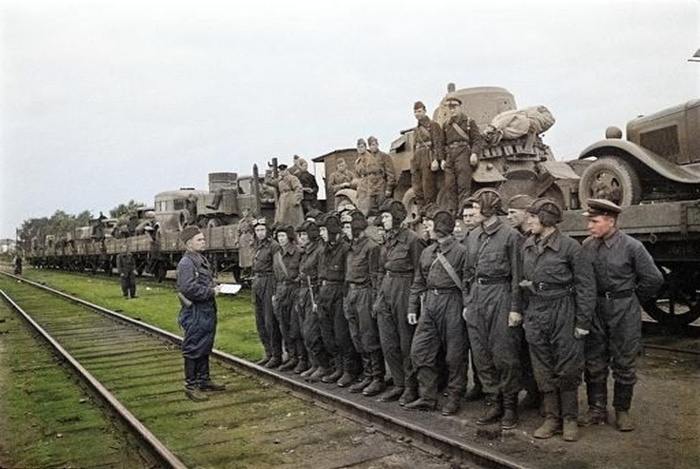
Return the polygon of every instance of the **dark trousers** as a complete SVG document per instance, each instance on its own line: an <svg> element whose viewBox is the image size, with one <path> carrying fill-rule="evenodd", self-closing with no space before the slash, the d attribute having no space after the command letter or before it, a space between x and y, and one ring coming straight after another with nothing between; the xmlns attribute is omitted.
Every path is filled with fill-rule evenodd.
<svg viewBox="0 0 700 469"><path fill-rule="evenodd" d="M120 277L120 281L122 293L124 297L128 297L133 298L136 296L136 280L133 272L130 274L124 274Z"/></svg>
<svg viewBox="0 0 700 469"><path fill-rule="evenodd" d="M335 365L346 371L356 371L359 366L359 356L353 345L348 323L344 313L343 302L344 286L340 284L329 284L320 286L318 298L318 307L322 339L326 350L335 360Z"/></svg>
<svg viewBox="0 0 700 469"><path fill-rule="evenodd" d="M274 298L272 303L272 307L276 320L279 325L279 329L284 347L290 357L296 356L296 343L292 342L291 332L292 314L294 305L294 301L297 291L297 286L288 284L279 283L276 287Z"/></svg>
<svg viewBox="0 0 700 469"><path fill-rule="evenodd" d="M272 302L276 284L274 277L270 275L268 276L256 276L253 281L252 289L254 297L256 326L258 334L264 348L266 356L282 358L282 338L278 322L274 314Z"/></svg>

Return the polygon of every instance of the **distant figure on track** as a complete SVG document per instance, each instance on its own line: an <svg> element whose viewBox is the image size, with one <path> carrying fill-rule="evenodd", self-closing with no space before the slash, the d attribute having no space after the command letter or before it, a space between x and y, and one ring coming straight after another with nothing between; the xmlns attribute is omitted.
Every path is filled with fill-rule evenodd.
<svg viewBox="0 0 700 469"><path fill-rule="evenodd" d="M117 255L116 262L117 270L120 276L120 280L122 293L125 299L136 298L136 276L135 272L136 268L134 257L128 248L128 244L124 243L122 247L123 251Z"/></svg>
<svg viewBox="0 0 700 469"><path fill-rule="evenodd" d="M182 345L185 375L185 393L192 401L207 401L208 397L205 391L217 391L225 389L225 385L212 381L209 372L209 357L213 348L217 322L217 308L215 297L219 292L220 287L215 284L209 262L202 254L205 247L205 238L197 226L187 226L180 234L181 240L185 243L186 251L177 267L177 286L181 307L177 323L185 330Z"/></svg>
<svg viewBox="0 0 700 469"><path fill-rule="evenodd" d="M23 262L21 255L17 255L14 259L13 263L14 267L14 274L16 275L20 275L22 274L22 270Z"/></svg>

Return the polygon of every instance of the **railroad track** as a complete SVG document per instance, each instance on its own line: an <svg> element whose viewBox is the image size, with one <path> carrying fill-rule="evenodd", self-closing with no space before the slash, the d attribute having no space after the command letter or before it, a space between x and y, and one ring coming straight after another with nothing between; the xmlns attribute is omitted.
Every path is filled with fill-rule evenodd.
<svg viewBox="0 0 700 469"><path fill-rule="evenodd" d="M11 276L22 283L12 283L12 298L3 291L5 301L24 315L32 326L44 331L46 341L66 354L65 359L123 420L163 467L362 467L366 463L378 467L396 467L397 457L413 467L468 467L519 468L531 466L491 451L486 447L468 443L453 433L433 429L420 424L436 414L411 415L412 419L404 419L401 410L382 410L380 403L338 391L325 385L313 386L293 377L269 370L222 352L214 352L213 374L227 382L228 391L214 394L207 403L194 403L184 398L182 390L182 359L179 349L180 337L37 283Z"/></svg>

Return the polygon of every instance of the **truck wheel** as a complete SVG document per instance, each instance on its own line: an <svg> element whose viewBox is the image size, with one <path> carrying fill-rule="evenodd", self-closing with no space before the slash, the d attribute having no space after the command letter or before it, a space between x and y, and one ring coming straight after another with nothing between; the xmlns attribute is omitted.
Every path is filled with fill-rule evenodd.
<svg viewBox="0 0 700 469"><path fill-rule="evenodd" d="M618 157L612 156L602 156L588 166L581 177L579 184L579 196L582 202L590 198L602 198L610 200L621 206L635 205L641 200L642 192L641 183L637 173L630 163Z"/></svg>
<svg viewBox="0 0 700 469"><path fill-rule="evenodd" d="M676 327L689 325L700 317L700 296L698 288L700 284L700 272L692 266L686 266L671 263L658 266L664 276L665 282L656 298L647 302L643 305L644 311L661 324Z"/></svg>

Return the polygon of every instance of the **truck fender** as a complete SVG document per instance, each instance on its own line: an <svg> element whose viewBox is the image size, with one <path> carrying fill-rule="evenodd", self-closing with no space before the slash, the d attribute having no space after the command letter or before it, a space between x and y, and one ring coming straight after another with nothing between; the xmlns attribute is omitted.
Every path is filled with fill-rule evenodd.
<svg viewBox="0 0 700 469"><path fill-rule="evenodd" d="M612 156L616 156L621 158L634 165L635 161L639 161L651 170L668 179L676 182L688 184L697 184L700 180L700 165L684 166L680 166L670 162L657 154L634 143L625 140L615 139L604 139L589 146L581 152L578 159L583 159L591 157Z"/></svg>

